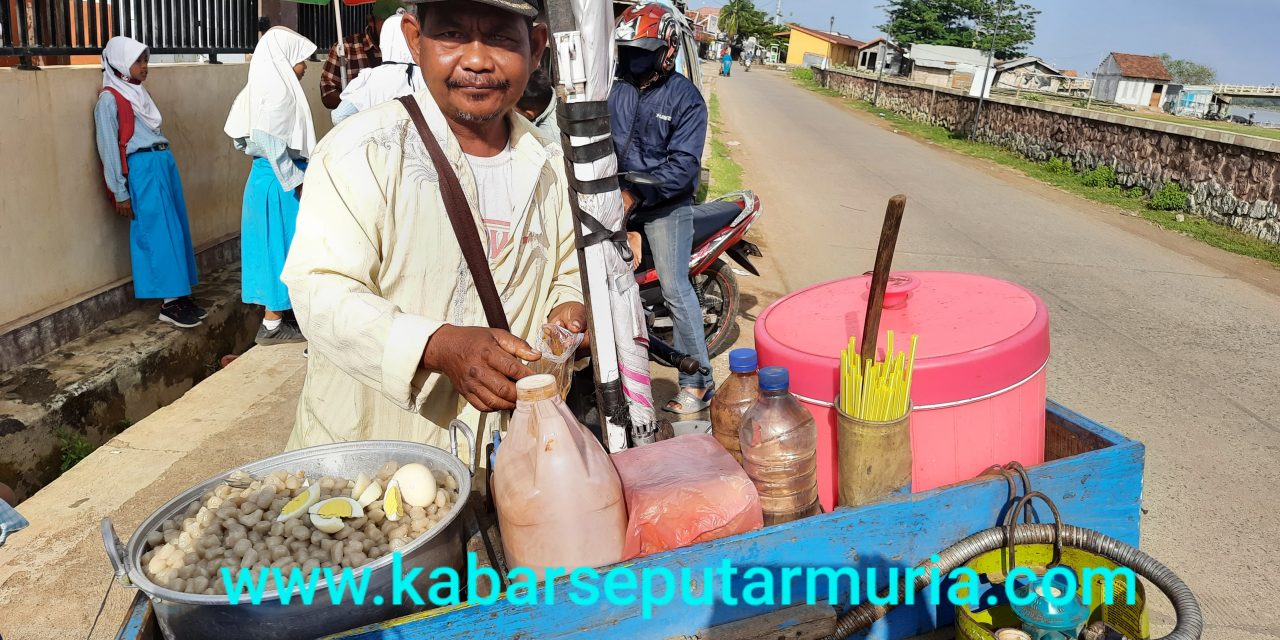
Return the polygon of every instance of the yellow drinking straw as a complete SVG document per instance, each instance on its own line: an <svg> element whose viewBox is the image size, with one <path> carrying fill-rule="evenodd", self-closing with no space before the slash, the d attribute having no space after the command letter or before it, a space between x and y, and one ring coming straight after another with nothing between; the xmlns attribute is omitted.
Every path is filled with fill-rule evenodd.
<svg viewBox="0 0 1280 640"><path fill-rule="evenodd" d="M841 354L840 377L841 410L848 415L861 420L885 422L898 419L906 413L910 400L910 391L919 336L911 335L910 353L894 352L894 333L888 330L885 343L885 354L883 360L863 360L857 348L857 338L850 338L847 349Z"/></svg>

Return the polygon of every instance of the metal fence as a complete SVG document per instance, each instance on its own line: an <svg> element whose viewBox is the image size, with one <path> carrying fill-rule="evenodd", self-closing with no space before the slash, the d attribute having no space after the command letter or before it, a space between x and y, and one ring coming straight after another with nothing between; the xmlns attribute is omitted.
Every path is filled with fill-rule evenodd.
<svg viewBox="0 0 1280 640"><path fill-rule="evenodd" d="M318 46L322 57L337 41L337 32L332 4L326 6L305 4L298 4L298 32L311 40ZM348 6L338 0L332 0L339 3L342 17L342 28L344 37L361 32L367 28L373 5L367 4Z"/></svg>
<svg viewBox="0 0 1280 640"><path fill-rule="evenodd" d="M210 54L251 52L258 39L259 0L0 0L0 55L29 57L98 54L112 36L122 35L132 37L150 46L153 53L167 54L198 53Z"/></svg>

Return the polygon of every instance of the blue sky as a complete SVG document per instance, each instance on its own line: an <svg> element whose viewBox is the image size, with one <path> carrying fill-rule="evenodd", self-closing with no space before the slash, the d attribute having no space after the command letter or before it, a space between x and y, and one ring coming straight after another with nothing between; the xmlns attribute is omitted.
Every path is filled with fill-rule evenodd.
<svg viewBox="0 0 1280 640"><path fill-rule="evenodd" d="M1040 9L1036 38L1029 50L1059 67L1090 72L1112 51L1142 54L1165 52L1179 58L1187 58L1215 67L1220 82L1247 84L1280 84L1280 0L1022 0ZM875 26L884 23L883 0L783 0L784 19L824 30L833 15L836 19L836 30L865 41L879 34ZM755 0L757 7L773 14L778 0ZM722 0L690 0L690 7L719 6Z"/></svg>

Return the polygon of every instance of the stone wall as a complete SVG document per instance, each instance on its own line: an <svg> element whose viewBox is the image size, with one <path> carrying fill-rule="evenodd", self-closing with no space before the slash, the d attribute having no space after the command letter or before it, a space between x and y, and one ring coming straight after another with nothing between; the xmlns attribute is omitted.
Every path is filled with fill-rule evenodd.
<svg viewBox="0 0 1280 640"><path fill-rule="evenodd" d="M995 96L984 104L977 138L1004 147L1038 162L1057 156L1069 159L1077 170L1084 171L1105 163L1115 169L1121 185L1153 192L1169 181L1179 184L1189 195L1189 211L1273 243L1280 243L1280 141L1167 122ZM878 106L916 120L959 132L970 126L978 100L960 92L888 78L881 85ZM814 69L820 83L849 97L869 101L874 95L876 79L839 71Z"/></svg>

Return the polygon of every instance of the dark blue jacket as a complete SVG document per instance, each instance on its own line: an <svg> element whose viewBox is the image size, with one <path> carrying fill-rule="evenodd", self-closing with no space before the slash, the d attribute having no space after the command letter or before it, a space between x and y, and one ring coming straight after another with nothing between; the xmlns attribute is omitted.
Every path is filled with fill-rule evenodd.
<svg viewBox="0 0 1280 640"><path fill-rule="evenodd" d="M623 78L615 81L609 100L614 145L619 161L620 173L634 171L648 173L662 181L660 186L625 185L640 201L638 208L649 208L692 197L698 189L700 174L700 163L705 143L708 115L707 107L701 93L689 79L677 73L672 73L643 92Z"/></svg>

